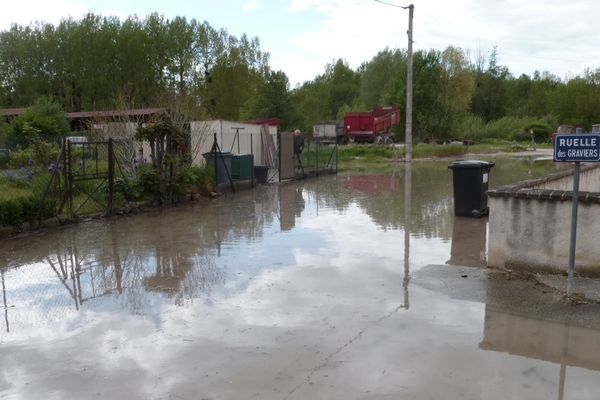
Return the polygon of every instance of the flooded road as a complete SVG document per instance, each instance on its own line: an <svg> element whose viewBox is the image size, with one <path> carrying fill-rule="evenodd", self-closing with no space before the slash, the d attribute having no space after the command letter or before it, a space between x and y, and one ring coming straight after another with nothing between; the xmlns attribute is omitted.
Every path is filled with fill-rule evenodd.
<svg viewBox="0 0 600 400"><path fill-rule="evenodd" d="M262 187L222 198L134 216L90 222L0 242L1 303L0 308L0 399L554 399L597 399L600 392L600 310L596 305L567 306L551 291L530 281L509 279L502 273L485 271L487 219L454 218L451 175L446 162L422 162L411 166L379 167L285 185ZM552 172L553 162L506 158L497 160L489 178L492 187Z"/></svg>

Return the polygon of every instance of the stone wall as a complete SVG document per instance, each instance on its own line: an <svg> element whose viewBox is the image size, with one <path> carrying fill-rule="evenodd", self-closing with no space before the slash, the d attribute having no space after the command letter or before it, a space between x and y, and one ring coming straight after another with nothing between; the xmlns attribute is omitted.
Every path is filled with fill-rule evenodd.
<svg viewBox="0 0 600 400"><path fill-rule="evenodd" d="M573 177L572 171L565 171L539 179L527 181L493 190L488 192L490 212L489 221L489 244L488 265L494 267L539 271L543 270L557 272L567 270L568 262L572 199L572 190L560 190L572 185ZM582 167L581 187L596 190L592 192L580 191L576 262L576 271L585 275L600 275L600 165Z"/></svg>

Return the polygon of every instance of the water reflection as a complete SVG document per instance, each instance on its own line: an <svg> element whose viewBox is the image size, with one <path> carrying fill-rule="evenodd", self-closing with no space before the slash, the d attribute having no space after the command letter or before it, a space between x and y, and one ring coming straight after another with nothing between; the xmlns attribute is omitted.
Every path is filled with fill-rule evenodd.
<svg viewBox="0 0 600 400"><path fill-rule="evenodd" d="M6 294L5 279L4 275L5 273L4 269L0 269L0 275L2 290L3 303L5 324L7 333L10 333L10 326L8 318L8 310L7 299Z"/></svg>
<svg viewBox="0 0 600 400"><path fill-rule="evenodd" d="M0 268L5 329L0 334L2 357L10 360L0 372L0 396L30 398L34 386L49 394L59 390L46 376L59 359L67 377L82 376L81 370L120 382L109 370L124 376L135 389L114 385L120 391L113 396L137 398L194 398L199 389L227 398L244 398L249 392L266 399L330 397L348 399L373 388L372 398L532 398L523 394L525 385L554 391L554 382L597 381L597 376L569 366L599 371L600 363L594 352L596 328L555 319L540 311L540 303L524 310L522 291L531 287L489 278L480 268L467 270L468 279L461 278L461 268L449 268L446 264L480 267L485 260L486 219L453 218L451 180L445 163L415 163L280 186L265 186L219 199L120 219L98 221L4 242L0 254L7 267ZM509 160L497 163L496 183L543 171L546 167ZM30 385L12 387L13 365ZM72 379L82 390L98 380ZM514 383L515 396L505 395L506 382ZM562 374L548 362L563 363ZM536 380L525 374L534 368ZM153 387L147 394L135 390Z"/></svg>
<svg viewBox="0 0 600 400"><path fill-rule="evenodd" d="M283 231L288 231L295 227L296 218L300 217L305 207L305 201L303 195L303 187L301 183L299 184L284 184L279 187L279 198L280 220L280 229Z"/></svg>
<svg viewBox="0 0 600 400"><path fill-rule="evenodd" d="M600 331L580 326L572 325L570 321L557 321L508 312L496 306L486 305L484 324L484 336L479 346L483 350L495 351L523 357L545 361L560 365L560 370L558 378L558 399L563 399L565 395L565 388L567 367L577 367L600 372L600 355L596 350L600 344Z"/></svg>
<svg viewBox="0 0 600 400"><path fill-rule="evenodd" d="M156 304L184 305L195 299L234 295L245 288L253 277L266 268L280 268L310 263L326 263L341 267L349 263L368 265L375 261L395 270L403 264L404 304L409 307L408 293L411 271L424 265L445 262L466 266L483 266L485 262L485 220L462 219L453 217L451 182L445 163L418 163L413 166L399 165L377 171L366 171L278 186L264 186L252 191L229 196L219 200L131 217L66 227L56 232L7 241L0 252L0 259L6 267L1 269L5 323L9 331L11 318L18 320L13 326L35 326L69 315L66 309L78 310L84 306L97 310L125 309L135 314L156 316L160 311ZM498 163L491 178L492 186L525 175L544 172L553 165L510 160ZM38 322L27 323L27 309L35 309ZM398 246L398 232L404 236L404 247Z"/></svg>
<svg viewBox="0 0 600 400"><path fill-rule="evenodd" d="M404 296L404 307L408 310L410 306L409 295L410 269L410 238L411 230L412 190L412 164L409 163L404 166L405 170L404 187L405 220L404 229L404 276L403 280Z"/></svg>
<svg viewBox="0 0 600 400"><path fill-rule="evenodd" d="M477 218L455 217L453 225L452 242L450 257L447 263L451 265L474 267L483 267L487 266L486 259L487 227L487 218Z"/></svg>

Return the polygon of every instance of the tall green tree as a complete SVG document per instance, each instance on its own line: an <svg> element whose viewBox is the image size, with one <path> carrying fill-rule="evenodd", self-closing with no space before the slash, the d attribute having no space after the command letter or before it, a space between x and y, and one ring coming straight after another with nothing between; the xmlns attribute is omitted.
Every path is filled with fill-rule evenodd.
<svg viewBox="0 0 600 400"><path fill-rule="evenodd" d="M507 104L505 82L510 76L508 68L499 64L497 48L495 46L490 55L487 70L483 71L479 69L476 71L475 84L475 91L472 102L472 110L474 114L482 116L487 121L498 119L505 115L505 111Z"/></svg>
<svg viewBox="0 0 600 400"><path fill-rule="evenodd" d="M286 75L283 71L269 71L261 82L256 85L256 90L247 101L241 112L241 119L247 120L249 119L277 117L281 119L283 129L291 129L292 118L292 114L289 90L289 81Z"/></svg>

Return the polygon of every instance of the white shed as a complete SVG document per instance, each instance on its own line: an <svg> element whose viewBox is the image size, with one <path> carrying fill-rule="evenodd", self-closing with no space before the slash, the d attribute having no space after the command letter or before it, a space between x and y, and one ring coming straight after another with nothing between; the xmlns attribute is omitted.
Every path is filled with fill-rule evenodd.
<svg viewBox="0 0 600 400"><path fill-rule="evenodd" d="M269 145L266 141L265 135L261 134L261 129L267 130L273 144L277 142L277 127L273 126L252 124L222 120L212 120L208 121L195 121L190 123L192 160L194 165L199 165L205 163L202 154L210 152L214 141L214 135L216 135L217 142L222 152L230 152L234 154L254 154L254 161L255 165L268 165L268 152L266 149Z"/></svg>

